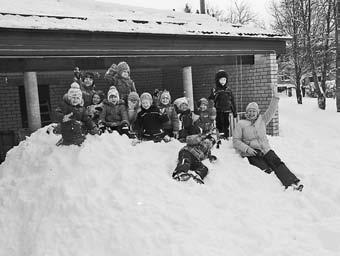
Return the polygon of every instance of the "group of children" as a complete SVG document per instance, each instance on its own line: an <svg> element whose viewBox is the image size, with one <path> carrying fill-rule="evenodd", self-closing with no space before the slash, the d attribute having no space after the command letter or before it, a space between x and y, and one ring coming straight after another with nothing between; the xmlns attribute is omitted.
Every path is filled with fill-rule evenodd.
<svg viewBox="0 0 340 256"><path fill-rule="evenodd" d="M111 132L115 131L122 135L126 135L136 141L150 140L156 142L164 141L168 142L173 138L186 143L179 153L177 166L173 173L173 178L182 181L192 178L199 183L203 183L203 179L208 174L208 169L201 161L208 159L213 162L218 158L210 154L212 147L217 143L212 134L216 127L217 138L229 138L229 115L236 117L237 113L234 97L228 85L228 74L223 70L218 71L215 76L215 87L208 98L201 98L198 102L198 108L196 112L190 110L187 97L180 97L172 102L170 91L155 91L152 96L149 92L143 92L140 96L136 91L136 87L130 76L130 68L126 62L120 62L118 65L114 64L106 71L104 78L109 86L106 95L95 88L95 74L90 72L82 73L76 68L75 73L75 80L71 85L68 91L64 96L60 105L56 110L56 118L59 123L57 128L62 135L61 145L80 145L85 139L86 134L100 134L106 131ZM240 140L235 143L237 149L241 144Z"/></svg>

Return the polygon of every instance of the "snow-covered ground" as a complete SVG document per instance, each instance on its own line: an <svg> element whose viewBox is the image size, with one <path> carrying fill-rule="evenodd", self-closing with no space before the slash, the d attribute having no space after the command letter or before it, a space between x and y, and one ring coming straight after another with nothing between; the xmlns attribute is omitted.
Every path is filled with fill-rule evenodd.
<svg viewBox="0 0 340 256"><path fill-rule="evenodd" d="M220 149L213 149L219 160L216 164L206 163L210 170L203 186L191 181L181 183L173 180L170 175L176 164L177 152L183 145L175 140L167 144L146 142L133 147L127 138L109 134L89 137L82 146L55 147L59 137L45 133L46 128L41 129L8 153L6 160L0 167L0 255L13 256L142 256L147 255L192 256L219 256L224 255L243 256L290 256L333 256L340 255L340 161L339 157L340 147L340 113L336 113L334 100L328 98L326 111L319 110L315 99L304 98L304 105L297 105L295 99L283 95L280 104L280 136L269 138L273 148L305 185L302 193L290 189L285 191L274 174L268 175L251 166L233 150L231 141L224 142Z"/></svg>

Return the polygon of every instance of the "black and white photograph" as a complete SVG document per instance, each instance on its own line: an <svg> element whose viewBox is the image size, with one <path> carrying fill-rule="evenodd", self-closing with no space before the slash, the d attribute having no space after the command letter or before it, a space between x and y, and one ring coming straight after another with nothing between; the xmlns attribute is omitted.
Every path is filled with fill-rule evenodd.
<svg viewBox="0 0 340 256"><path fill-rule="evenodd" d="M0 256L291 256L340 256L340 132L340 59L339 44L340 0L38 0L0 0Z"/></svg>

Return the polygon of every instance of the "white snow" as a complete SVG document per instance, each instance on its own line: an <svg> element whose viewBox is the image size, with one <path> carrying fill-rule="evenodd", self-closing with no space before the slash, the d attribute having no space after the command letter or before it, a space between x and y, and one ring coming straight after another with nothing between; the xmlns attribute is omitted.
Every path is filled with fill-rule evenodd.
<svg viewBox="0 0 340 256"><path fill-rule="evenodd" d="M178 182L171 178L172 171L175 167L178 150L184 145L176 141L155 144L151 142L146 142L133 147L127 138L112 134L105 134L101 136L89 136L81 147L74 146L56 147L59 136L47 134L44 127L9 152L5 161L0 167L0 255L13 256L110 256L114 255L125 256L163 255L180 256L219 256L224 255L251 256L335 256L340 255L340 174L339 169L340 113L336 112L334 99L327 99L327 109L323 111L317 108L316 99L304 98L303 105L298 105L295 98L283 95L279 105L280 117L280 137L269 137L273 148L287 165L302 181L305 187L302 193L290 189L285 191L274 174L268 175L251 166L233 150L231 141L223 142L221 148L212 150L220 159L214 164L205 161L210 170L203 186L192 181Z"/></svg>
<svg viewBox="0 0 340 256"><path fill-rule="evenodd" d="M216 36L254 37L263 38L271 37L280 38L285 38L283 35L270 30L265 30L251 26L247 27L235 27L230 24L219 22L215 19L207 15L191 14L156 9L137 7L108 3L92 0L33 0L15 0L11 1L5 0L0 0L0 28L46 29L59 30L57 29L70 30L101 31L110 32L148 33L161 34L211 35Z"/></svg>

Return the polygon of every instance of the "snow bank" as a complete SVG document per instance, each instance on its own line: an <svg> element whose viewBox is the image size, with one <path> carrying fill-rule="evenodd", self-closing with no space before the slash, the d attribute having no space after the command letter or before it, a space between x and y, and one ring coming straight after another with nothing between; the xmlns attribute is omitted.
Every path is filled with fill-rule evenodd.
<svg viewBox="0 0 340 256"><path fill-rule="evenodd" d="M213 149L219 160L216 164L204 163L211 169L203 186L191 181L182 184L171 179L171 173L175 166L178 151L183 145L176 141L165 144L148 142L133 147L128 139L114 134L104 134L100 136L90 136L82 146L56 147L59 136L46 134L44 127L9 152L5 161L0 167L0 255L19 256L31 256L142 255L194 255L198 256L243 255L283 255L316 256L339 255L340 213L339 160L335 157L339 150L339 134L334 129L340 125L339 115L331 106L329 99L327 111L317 110L315 99L305 100L304 105L297 105L293 98L282 98L280 105L281 137L269 138L273 147L286 163L303 181L305 188L302 193L290 190L285 191L273 174L268 175L251 166L236 154L230 141L224 142L220 149Z"/></svg>

